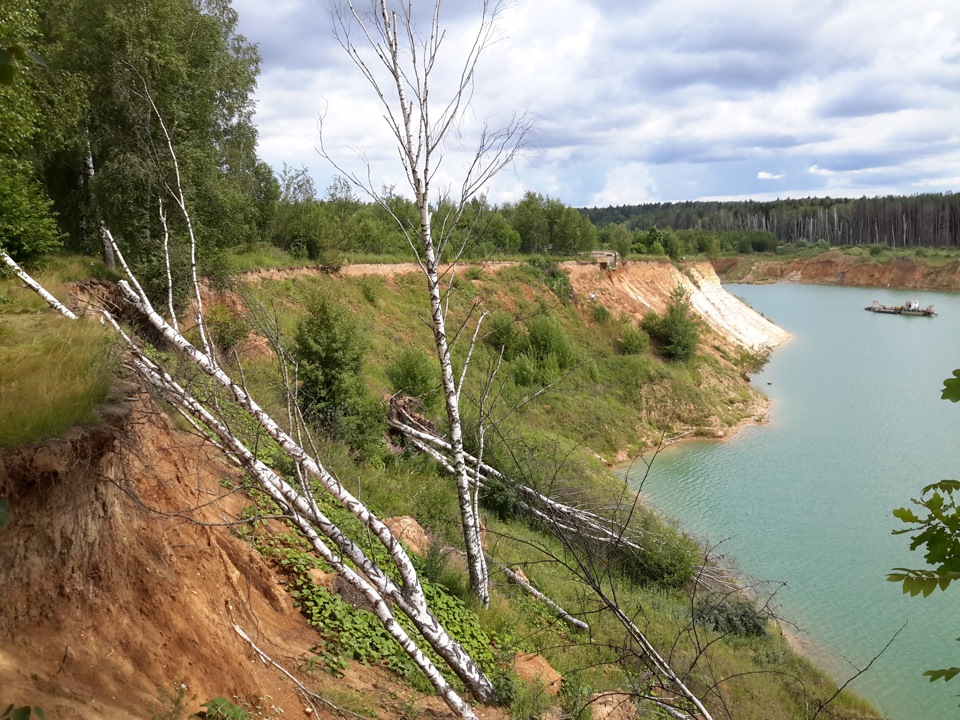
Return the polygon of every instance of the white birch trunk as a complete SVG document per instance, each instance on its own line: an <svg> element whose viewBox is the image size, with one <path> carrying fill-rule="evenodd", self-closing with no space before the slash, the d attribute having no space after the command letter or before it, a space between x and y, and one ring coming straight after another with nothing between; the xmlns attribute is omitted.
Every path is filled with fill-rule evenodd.
<svg viewBox="0 0 960 720"><path fill-rule="evenodd" d="M385 595L397 596L402 610L409 605L394 583L349 540L336 525L323 515L313 500L295 490L282 478L262 462L223 424L168 375L139 352L139 348L128 339L128 345L134 354L134 368L147 382L161 390L166 398L198 420L208 432L213 433L235 460L255 478L265 493L274 500L300 532L310 543L314 551L351 585L367 598L384 627L396 640L451 708L466 720L476 720L469 706L453 689L429 659L399 625L385 600ZM339 548L336 554L325 544L314 529L314 525ZM346 558L352 559L365 574L360 574L345 562Z"/></svg>
<svg viewBox="0 0 960 720"><path fill-rule="evenodd" d="M386 525L345 489L336 478L312 457L235 382L206 354L197 349L181 334L173 329L153 308L142 288L136 293L125 280L118 283L126 301L135 306L162 335L230 394L284 450L295 464L316 480L339 502L369 529L385 548L400 573L402 586L396 593L396 600L427 640L481 702L492 702L496 696L493 686L466 651L450 636L430 611L415 569L405 551ZM122 254L113 246L122 265L126 268Z"/></svg>
<svg viewBox="0 0 960 720"><path fill-rule="evenodd" d="M253 455L234 433L160 367L146 357L106 310L100 312L126 342L133 358L132 367L146 381L218 440L220 445L234 461L240 463L257 479L260 486L287 514L319 555L368 599L384 626L422 671L451 708L466 720L476 720L471 708L449 685L438 670L397 622L385 600L388 596L411 620L424 637L480 701L491 702L496 698L494 688L470 656L446 631L431 613L415 570L405 552L386 526L353 497L317 462L311 458L209 358L195 348L154 310L135 278L131 277L139 292L135 292L124 280L119 283L126 300L136 306L159 331L199 367L232 393L237 401L290 453L291 458L318 480L388 548L404 584L399 586L332 522L322 514L311 495L300 493ZM0 250L0 259L55 309L69 319L77 319L75 315L18 266L6 252ZM338 548L334 554L321 539L314 526ZM130 271L108 232L112 246L125 269ZM347 564L346 560L354 561L360 573Z"/></svg>
<svg viewBox="0 0 960 720"><path fill-rule="evenodd" d="M50 306L65 316L70 319L77 319L77 316L37 282L18 265L6 251L0 249L0 259L17 274L24 283L43 298Z"/></svg>
<svg viewBox="0 0 960 720"><path fill-rule="evenodd" d="M347 0L346 8L333 11L341 43L385 106L387 122L398 144L401 159L419 211L419 236L415 237L394 215L406 235L424 273L431 307L431 326L440 367L453 457L453 463L471 590L484 606L489 605L489 577L482 547L476 499L464 460L459 388L454 375L442 294L439 262L444 244L470 197L478 192L481 184L500 168L502 146L494 155L492 165L484 162L487 148L482 142L464 181L460 202L453 221L436 244L433 237L430 201L430 183L440 159L440 146L459 120L470 97L470 88L477 59L490 40L493 30L492 15L497 14L484 1L482 21L474 44L470 47L457 88L442 108L435 123L430 117L430 78L443 36L439 23L440 0L436 0L429 32L422 36L414 26L410 4L404 4L400 17L388 8L386 0L372 0L370 15L359 12L352 0ZM358 27L377 60L388 73L391 92L396 92L396 104L392 105L384 88L349 37L352 24ZM350 173L346 174L389 210L383 198ZM414 99L408 101L408 88Z"/></svg>
<svg viewBox="0 0 960 720"><path fill-rule="evenodd" d="M116 260L114 256L112 246L107 236L106 229L104 223L95 210L95 221L98 227L98 234L100 239L104 263L108 268L113 269L116 267ZM86 153L84 157L82 174L85 182L88 195L92 198L92 190L91 186L95 175L95 169L91 145L88 136L86 144ZM84 232L88 231L88 225L84 219Z"/></svg>

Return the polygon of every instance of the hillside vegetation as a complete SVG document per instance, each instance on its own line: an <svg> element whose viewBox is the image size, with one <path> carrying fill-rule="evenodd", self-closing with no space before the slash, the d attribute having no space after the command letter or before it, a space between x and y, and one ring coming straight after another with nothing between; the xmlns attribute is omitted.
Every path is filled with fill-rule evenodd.
<svg viewBox="0 0 960 720"><path fill-rule="evenodd" d="M526 263L465 269L454 279L450 320L467 320L479 303L491 311L463 395L469 447L476 451L479 406L494 421L484 441L484 458L509 477L574 505L620 519L641 542L637 552L574 544L534 517L511 485L490 486L482 497L487 550L497 563L516 569L563 608L591 624L589 633L569 626L495 568L491 605L485 610L473 601L458 549L463 542L452 482L433 460L385 433L386 399L401 385L426 391L417 412L427 425L443 426L431 394L437 371L430 358L422 275L393 267L366 274L294 270L260 274L204 296L212 333L226 366L242 360L245 384L276 417L286 414L269 337L277 326L291 342L318 301L361 347L357 397L374 398L365 422L317 430L317 452L347 486L381 517L414 517L427 534L416 563L437 617L464 643L495 682L512 718L543 717L554 706L570 717L606 716L597 694L613 690L642 717L660 716L643 698L653 690L644 655L624 634L608 603L613 597L720 718L809 717L836 692L833 684L795 654L765 613L763 592L739 595L682 532L633 504L633 493L612 476L608 467L684 433L720 436L739 422L762 417L763 404L741 377L762 363L761 355L713 331L715 319L700 316L696 351L686 363L665 360L660 343L647 335L653 312L664 317L674 291L691 277L668 263L607 273L593 267ZM301 717L304 703L270 667L251 674L249 647L229 626L262 627L256 643L291 669L329 705L372 718L448 714L370 614L346 601L320 560L275 518L278 509L235 471L217 468L214 449L177 430L150 405L136 404L122 415L100 413L99 430L4 452L0 489L10 503L11 523L0 531L4 587L11 588L3 613L15 641L0 653L0 667L15 668L3 701L60 708L63 717L177 717L220 695L252 717ZM0 286L6 319L57 324L9 279ZM869 717L867 706L842 694L829 708L842 716ZM531 674L513 658L529 652L550 662ZM100 627L97 641L79 639L76 628ZM53 588L87 588L66 603ZM76 355L77 370L99 366L100 359ZM62 360L36 371L49 376L63 370ZM221 529L193 523L244 520ZM319 495L325 509L340 521L342 512ZM362 539L363 533L344 516L342 526ZM79 298L91 285L62 287ZM106 676L125 692L104 692ZM76 542L80 534L102 539L93 545ZM29 418L35 407L22 403L19 417ZM550 672L562 676L558 695Z"/></svg>

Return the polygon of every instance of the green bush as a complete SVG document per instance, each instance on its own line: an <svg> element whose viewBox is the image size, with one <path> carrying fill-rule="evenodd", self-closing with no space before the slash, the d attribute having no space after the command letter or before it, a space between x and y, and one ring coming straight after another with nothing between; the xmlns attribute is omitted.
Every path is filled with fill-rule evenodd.
<svg viewBox="0 0 960 720"><path fill-rule="evenodd" d="M364 277L360 285L361 292L365 300L373 306L376 307L379 299L379 288L373 279Z"/></svg>
<svg viewBox="0 0 960 720"><path fill-rule="evenodd" d="M608 309L604 305L597 303L592 308L591 314L594 321L599 324L604 324L608 322L612 316Z"/></svg>
<svg viewBox="0 0 960 720"><path fill-rule="evenodd" d="M540 377L539 366L535 359L527 354L522 354L515 359L511 366L512 377L515 384L522 387L534 385Z"/></svg>
<svg viewBox="0 0 960 720"><path fill-rule="evenodd" d="M563 302L569 302L573 296L573 291L568 275L555 263L540 257L532 257L529 262L532 267L536 269L537 273L549 289Z"/></svg>
<svg viewBox="0 0 960 720"><path fill-rule="evenodd" d="M427 406L433 405L440 396L437 390L440 383L440 376L438 363L424 352L407 345L401 350L399 354L387 368L386 373L394 392L401 392L412 397L419 398Z"/></svg>
<svg viewBox="0 0 960 720"><path fill-rule="evenodd" d="M205 315L205 321L211 340L217 349L224 353L228 353L232 351L238 342L244 338L248 332L247 326L243 319L235 316L229 308L222 304L216 304Z"/></svg>
<svg viewBox="0 0 960 720"><path fill-rule="evenodd" d="M673 291L667 308L662 316L651 310L643 317L642 328L657 341L659 352L668 359L680 362L685 362L692 358L698 347L700 335L699 323L691 307L688 290L680 284Z"/></svg>
<svg viewBox="0 0 960 720"><path fill-rule="evenodd" d="M560 370L566 370L572 367L576 362L576 356L573 346L560 323L548 315L537 315L529 320L526 324L531 355L538 363L543 364L553 357Z"/></svg>
<svg viewBox="0 0 960 720"><path fill-rule="evenodd" d="M631 322L623 327L618 343L620 353L626 355L634 355L646 352L649 348L650 340L648 334Z"/></svg>
<svg viewBox="0 0 960 720"><path fill-rule="evenodd" d="M739 594L724 594L710 593L697 597L694 608L694 617L695 621L724 635L729 634L747 637L759 637L766 634L767 626L767 616L758 610L750 600Z"/></svg>
<svg viewBox="0 0 960 720"><path fill-rule="evenodd" d="M484 324L485 332L483 339L484 344L499 353L502 349L504 360L511 361L525 352L529 345L527 338L520 330L520 325L514 317L504 311L494 311L486 320Z"/></svg>
<svg viewBox="0 0 960 720"><path fill-rule="evenodd" d="M51 201L47 198L41 185L34 177L29 163L3 158L0 162L0 246L21 264L28 264L45 254L58 249L61 245Z"/></svg>
<svg viewBox="0 0 960 720"><path fill-rule="evenodd" d="M333 436L345 441L351 449L369 458L382 445L386 418L384 407L370 395L362 380L363 358L367 346L365 337L347 309L325 294L317 294L308 303L309 313L297 326L293 350L294 356L298 362L299 389L298 400L306 418Z"/></svg>

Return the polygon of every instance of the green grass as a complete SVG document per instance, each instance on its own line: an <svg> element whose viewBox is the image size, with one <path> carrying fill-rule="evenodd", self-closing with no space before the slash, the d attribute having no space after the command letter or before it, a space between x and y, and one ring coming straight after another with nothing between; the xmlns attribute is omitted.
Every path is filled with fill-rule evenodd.
<svg viewBox="0 0 960 720"><path fill-rule="evenodd" d="M5 316L0 327L0 446L15 446L60 434L74 425L90 421L96 406L105 399L111 386L115 364L108 335L100 326L86 320L70 321L55 314Z"/></svg>

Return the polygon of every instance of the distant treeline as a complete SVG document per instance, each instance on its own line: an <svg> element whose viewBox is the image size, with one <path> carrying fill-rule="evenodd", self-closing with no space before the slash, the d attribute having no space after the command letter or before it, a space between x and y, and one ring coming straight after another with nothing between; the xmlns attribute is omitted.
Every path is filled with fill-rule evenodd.
<svg viewBox="0 0 960 720"><path fill-rule="evenodd" d="M657 227L677 230L730 231L770 231L780 243L825 241L832 246L878 244L894 247L925 246L935 247L960 245L960 194L949 193L852 199L826 198L786 199L766 202L744 201L695 201L617 206L583 209L583 213L597 226L622 225L629 231L642 231Z"/></svg>

